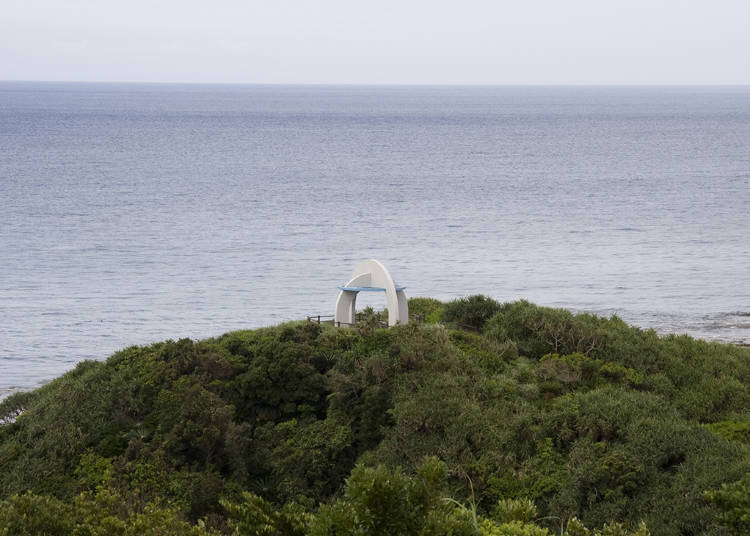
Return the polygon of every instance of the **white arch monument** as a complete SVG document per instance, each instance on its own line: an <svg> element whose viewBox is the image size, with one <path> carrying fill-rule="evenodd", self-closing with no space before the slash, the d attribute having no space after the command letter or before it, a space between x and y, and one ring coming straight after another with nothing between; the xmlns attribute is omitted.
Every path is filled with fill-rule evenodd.
<svg viewBox="0 0 750 536"><path fill-rule="evenodd" d="M386 268L378 260L366 260L359 263L351 274L349 281L345 286L338 287L340 291L337 301L334 318L334 323L355 324L355 310L356 298L359 292L365 291L386 292L386 304L388 311L388 326L399 324L403 325L408 323L408 305L404 287L396 285Z"/></svg>

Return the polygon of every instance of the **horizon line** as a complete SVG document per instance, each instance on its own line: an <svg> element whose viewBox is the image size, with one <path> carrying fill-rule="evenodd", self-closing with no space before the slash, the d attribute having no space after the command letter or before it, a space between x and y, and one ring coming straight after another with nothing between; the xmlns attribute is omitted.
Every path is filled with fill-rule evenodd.
<svg viewBox="0 0 750 536"><path fill-rule="evenodd" d="M502 83L454 83L438 82L434 83L422 82L418 83L406 82L249 82L229 82L213 81L207 82L185 81L149 81L127 80L70 80L26 79L0 79L0 83L99 84L160 85L194 85L217 86L278 86L329 87L333 86L342 87L476 87L611 87L655 87L697 87L730 87L735 88L750 87L750 82L742 83L628 83L579 82L563 83L558 82L542 83L510 82Z"/></svg>

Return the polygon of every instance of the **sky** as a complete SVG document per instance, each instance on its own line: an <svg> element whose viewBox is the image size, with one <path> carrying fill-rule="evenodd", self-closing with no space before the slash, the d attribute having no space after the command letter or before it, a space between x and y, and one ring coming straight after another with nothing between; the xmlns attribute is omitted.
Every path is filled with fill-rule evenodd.
<svg viewBox="0 0 750 536"><path fill-rule="evenodd" d="M750 84L750 0L452 0L314 0L0 0L0 80L347 84Z"/></svg>

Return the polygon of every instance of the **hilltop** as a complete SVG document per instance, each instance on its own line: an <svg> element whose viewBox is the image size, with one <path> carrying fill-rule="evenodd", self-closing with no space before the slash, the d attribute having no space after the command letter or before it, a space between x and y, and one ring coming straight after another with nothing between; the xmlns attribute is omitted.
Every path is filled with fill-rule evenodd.
<svg viewBox="0 0 750 536"><path fill-rule="evenodd" d="M481 295L446 303L424 298L411 299L408 307L426 321L382 330L374 316L365 311L355 328L336 328L304 321L233 333L201 341L181 340L126 348L103 362L87 361L36 391L14 394L0 404L0 534L353 534L470 534L497 535L590 534L660 536L747 534L750 520L750 350L634 328L621 320L542 307L524 301L502 304Z"/></svg>

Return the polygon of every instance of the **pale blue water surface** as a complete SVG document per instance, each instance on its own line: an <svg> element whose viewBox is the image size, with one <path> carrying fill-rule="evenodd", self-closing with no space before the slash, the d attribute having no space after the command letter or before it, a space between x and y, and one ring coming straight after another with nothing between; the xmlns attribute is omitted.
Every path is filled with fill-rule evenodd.
<svg viewBox="0 0 750 536"><path fill-rule="evenodd" d="M0 395L47 381L84 359L103 359L121 347L180 337L200 338L332 311L337 290L358 260L377 257L412 296L454 297L482 292L504 301L526 298L540 304L621 316L635 325L730 342L750 341L750 88L307 87L22 83L0 82Z"/></svg>

